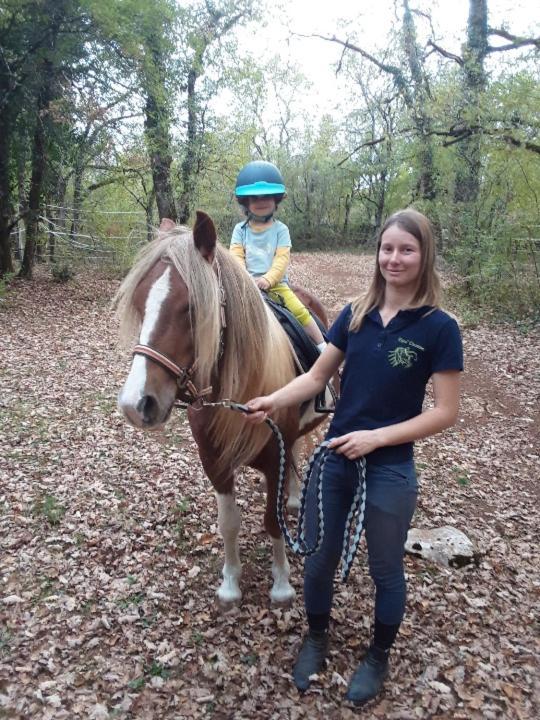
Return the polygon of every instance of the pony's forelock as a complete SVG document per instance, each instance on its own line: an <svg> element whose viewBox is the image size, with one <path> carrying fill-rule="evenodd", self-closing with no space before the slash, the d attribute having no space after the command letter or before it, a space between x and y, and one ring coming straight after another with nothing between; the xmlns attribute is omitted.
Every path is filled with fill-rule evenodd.
<svg viewBox="0 0 540 720"><path fill-rule="evenodd" d="M131 346L138 335L141 319L137 315L134 305L134 294L139 284L155 264L162 257L169 257L169 248L174 237L191 236L191 230L184 226L178 226L174 230L166 232L157 231L155 239L143 247L138 254L131 269L122 282L116 294L113 299L112 304L119 322L119 334L122 345Z"/></svg>

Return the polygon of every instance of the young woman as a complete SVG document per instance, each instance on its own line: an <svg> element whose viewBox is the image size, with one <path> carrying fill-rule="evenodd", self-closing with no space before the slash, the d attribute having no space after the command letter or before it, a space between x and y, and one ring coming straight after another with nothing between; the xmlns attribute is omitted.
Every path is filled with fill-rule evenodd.
<svg viewBox="0 0 540 720"><path fill-rule="evenodd" d="M324 540L319 552L305 560L304 599L309 629L292 672L296 686L302 691L308 689L310 676L323 668L328 649L328 632L332 603L334 574L340 558L345 523L357 480L354 459L365 455L367 498L364 524L370 573L376 588L373 639L365 657L356 670L348 686L347 699L360 706L379 692L388 672L388 657L404 615L406 590L403 563L404 545L416 503L417 485L413 457L413 442L451 427L457 420L463 359L461 338L457 322L440 308L440 283L435 268L435 246L432 228L427 218L411 208L394 213L383 226L378 242L375 273L367 293L345 307L329 331L329 345L309 372L270 395L249 401L249 422L261 422L278 408L298 404L318 394L344 361L341 395L327 435L335 452L327 459L323 480ZM308 495L306 523L310 533L316 522L316 504ZM425 389L430 378L433 386L434 406L422 412Z"/></svg>

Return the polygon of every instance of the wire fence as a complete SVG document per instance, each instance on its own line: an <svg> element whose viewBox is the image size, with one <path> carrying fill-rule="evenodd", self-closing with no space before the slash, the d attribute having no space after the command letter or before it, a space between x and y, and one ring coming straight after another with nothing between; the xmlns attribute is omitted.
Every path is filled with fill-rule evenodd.
<svg viewBox="0 0 540 720"><path fill-rule="evenodd" d="M141 211L127 211L77 210L73 208L54 205L45 205L43 214L38 217L38 239L36 253L38 261L57 265L74 266L85 264L112 267L121 270L128 266L136 253L153 235L154 228L147 220L146 214ZM13 253L19 261L23 256L26 239L26 226L21 222L11 233Z"/></svg>

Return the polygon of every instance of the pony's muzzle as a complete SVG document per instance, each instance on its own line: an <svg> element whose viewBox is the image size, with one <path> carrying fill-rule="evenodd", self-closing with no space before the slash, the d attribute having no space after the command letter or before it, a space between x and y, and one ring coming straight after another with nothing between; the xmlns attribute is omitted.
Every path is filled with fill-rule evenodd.
<svg viewBox="0 0 540 720"><path fill-rule="evenodd" d="M145 395L137 402L136 409L142 420L142 424L145 426L151 426L155 424L159 421L160 409L157 400L151 395Z"/></svg>
<svg viewBox="0 0 540 720"><path fill-rule="evenodd" d="M118 399L118 408L130 424L136 428L148 430L160 428L168 418L172 407L168 406L166 410L154 395L146 394L139 398L136 402L132 402L127 398L121 392Z"/></svg>

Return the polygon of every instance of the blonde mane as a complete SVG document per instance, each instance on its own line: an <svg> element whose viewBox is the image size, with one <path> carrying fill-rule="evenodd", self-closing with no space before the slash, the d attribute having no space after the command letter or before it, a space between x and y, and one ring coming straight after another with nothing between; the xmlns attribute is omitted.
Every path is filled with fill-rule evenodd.
<svg viewBox="0 0 540 720"><path fill-rule="evenodd" d="M294 367L289 344L286 335L263 301L252 279L234 257L218 243L213 266L207 262L195 247L191 231L185 227L178 227L171 231L158 233L156 240L145 247L138 257L134 266L121 285L115 298L117 313L120 320L120 333L123 340L131 339L138 333L140 322L133 308L133 295L140 282L158 260L163 258L171 261L186 285L190 297L192 331L197 362L196 387L213 386L212 400L229 398L242 403L253 397L267 394L282 386L294 377ZM216 462L221 469L246 464L258 455L268 440L270 430L265 426L252 426L247 424L239 414L225 409L216 409L208 431L216 448ZM225 328L221 331L220 291L217 272L219 272L226 299L225 312ZM223 331L223 353L220 358L220 335ZM279 423L286 411L281 411L274 419Z"/></svg>

